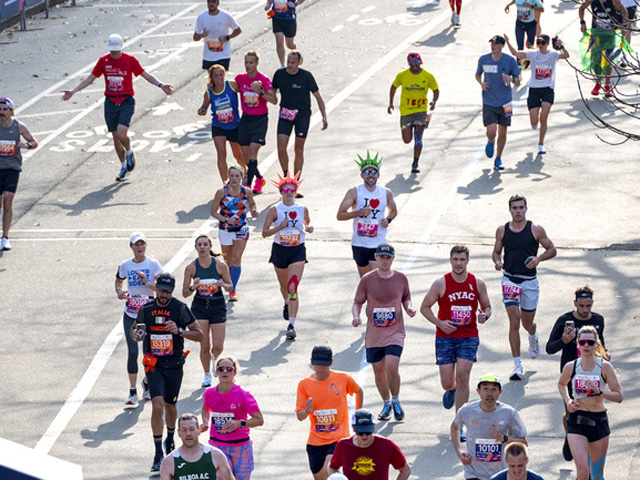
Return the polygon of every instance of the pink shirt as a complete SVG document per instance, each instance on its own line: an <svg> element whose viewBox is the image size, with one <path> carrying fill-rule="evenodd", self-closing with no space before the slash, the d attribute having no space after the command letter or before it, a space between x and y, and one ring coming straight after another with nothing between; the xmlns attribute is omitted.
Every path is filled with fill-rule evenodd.
<svg viewBox="0 0 640 480"><path fill-rule="evenodd" d="M254 397L247 391L235 383L229 392L222 394L217 391L217 386L206 389L203 395L203 406L209 410L211 415L210 420L209 431L210 437L209 444L216 446L240 445L249 441L249 427L240 428L230 433L221 433L220 430L227 420L239 420L246 419L255 412L259 411L259 407ZM235 442L246 438L246 442Z"/></svg>
<svg viewBox="0 0 640 480"><path fill-rule="evenodd" d="M247 73L239 74L234 78L239 88L243 113L247 115L263 115L268 114L267 102L263 97L252 90L251 85L254 81L261 81L265 90L272 90L273 88L271 80L265 75L259 72L257 72L256 76L252 78L249 77Z"/></svg>

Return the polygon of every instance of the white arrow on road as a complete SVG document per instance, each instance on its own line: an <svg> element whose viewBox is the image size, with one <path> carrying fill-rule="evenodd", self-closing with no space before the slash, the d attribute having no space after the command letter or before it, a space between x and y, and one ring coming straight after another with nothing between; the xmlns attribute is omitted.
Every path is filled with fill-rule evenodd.
<svg viewBox="0 0 640 480"><path fill-rule="evenodd" d="M152 115L157 116L162 116L172 111L179 111L185 109L176 103L164 103L158 106L152 108L153 111Z"/></svg>

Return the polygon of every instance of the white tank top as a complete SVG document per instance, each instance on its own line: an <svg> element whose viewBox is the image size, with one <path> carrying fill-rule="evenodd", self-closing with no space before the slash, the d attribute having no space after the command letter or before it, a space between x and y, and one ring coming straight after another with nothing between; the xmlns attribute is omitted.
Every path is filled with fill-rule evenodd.
<svg viewBox="0 0 640 480"><path fill-rule="evenodd" d="M385 217L387 206L387 192L385 188L377 186L373 192L369 192L362 183L356 187L357 196L355 210L359 210L367 206L371 208L371 213L366 217L357 217L353 219L353 224L352 245L355 246L369 248L375 248L380 244L386 242L386 238L387 228L383 228L379 222Z"/></svg>
<svg viewBox="0 0 640 480"><path fill-rule="evenodd" d="M280 245L290 247L301 245L305 242L304 219L304 206L296 203L291 206L287 206L281 202L275 206L277 212L277 216L273 225L278 227L285 218L288 219L288 226L278 232L274 236L274 242Z"/></svg>
<svg viewBox="0 0 640 480"><path fill-rule="evenodd" d="M581 364L581 358L578 358L575 362L574 372L571 380L572 382L572 388L573 398L577 399L598 396L601 390L604 390L604 379L602 376L602 358L598 357L596 360L596 366L590 371L584 371ZM584 383L589 380L593 380L597 382L597 388L587 387Z"/></svg>

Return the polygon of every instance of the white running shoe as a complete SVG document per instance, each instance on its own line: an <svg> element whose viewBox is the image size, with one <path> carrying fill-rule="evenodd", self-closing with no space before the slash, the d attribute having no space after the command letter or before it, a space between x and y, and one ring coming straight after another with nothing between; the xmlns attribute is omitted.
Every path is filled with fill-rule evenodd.
<svg viewBox="0 0 640 480"><path fill-rule="evenodd" d="M451 19L451 23L452 25L456 25L456 15L455 11L452 11Z"/></svg>
<svg viewBox="0 0 640 480"><path fill-rule="evenodd" d="M202 383L202 387L204 388L211 387L212 383L212 376L211 372L205 372L204 374L204 378Z"/></svg>
<svg viewBox="0 0 640 480"><path fill-rule="evenodd" d="M126 402L125 403L125 407L128 408L136 408L138 405L138 399L137 394L133 394L128 397Z"/></svg>
<svg viewBox="0 0 640 480"><path fill-rule="evenodd" d="M1 249L4 250L11 250L12 248L8 238L6 237L2 237L1 242Z"/></svg>
<svg viewBox="0 0 640 480"><path fill-rule="evenodd" d="M522 364L517 364L514 368L510 376L510 380L522 380L524 376L524 369Z"/></svg>
<svg viewBox="0 0 640 480"><path fill-rule="evenodd" d="M538 146L538 150L540 154L545 154L547 153L545 148L543 144L539 144Z"/></svg>
<svg viewBox="0 0 640 480"><path fill-rule="evenodd" d="M529 340L529 354L531 358L535 358L539 355L540 351L539 341L537 335L536 335L532 338L530 335Z"/></svg>
<svg viewBox="0 0 640 480"><path fill-rule="evenodd" d="M151 400L150 388L149 387L148 383L143 379L142 383L143 391L143 400L147 401Z"/></svg>

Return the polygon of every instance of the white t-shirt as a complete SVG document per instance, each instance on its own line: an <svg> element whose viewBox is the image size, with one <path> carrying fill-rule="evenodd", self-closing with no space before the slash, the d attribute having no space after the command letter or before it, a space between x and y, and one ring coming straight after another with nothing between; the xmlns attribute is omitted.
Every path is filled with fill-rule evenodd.
<svg viewBox="0 0 640 480"><path fill-rule="evenodd" d="M538 49L534 51L526 51L526 57L530 64L531 76L529 82L529 87L532 88L555 87L555 71L557 62L560 56L560 52L553 50L549 50L546 54L542 54Z"/></svg>
<svg viewBox="0 0 640 480"><path fill-rule="evenodd" d="M201 36L204 29L209 31L208 37L203 39L204 44L203 59L207 61L214 61L223 59L227 59L231 57L231 45L229 41L221 43L217 40L222 36L230 35L233 31L239 27L234 18L228 13L220 9L218 15L210 15L207 10L198 16L194 27L194 31Z"/></svg>
<svg viewBox="0 0 640 480"><path fill-rule="evenodd" d="M122 279L127 279L127 285L128 297L124 309L125 313L132 318L136 318L139 310L144 304L154 298L154 291L150 289L148 285L155 285L155 278L163 272L163 268L158 261L147 257L143 262L136 263L133 258L125 261L120 265L117 276ZM147 278L148 284L144 286L137 274L138 270L144 272Z"/></svg>

